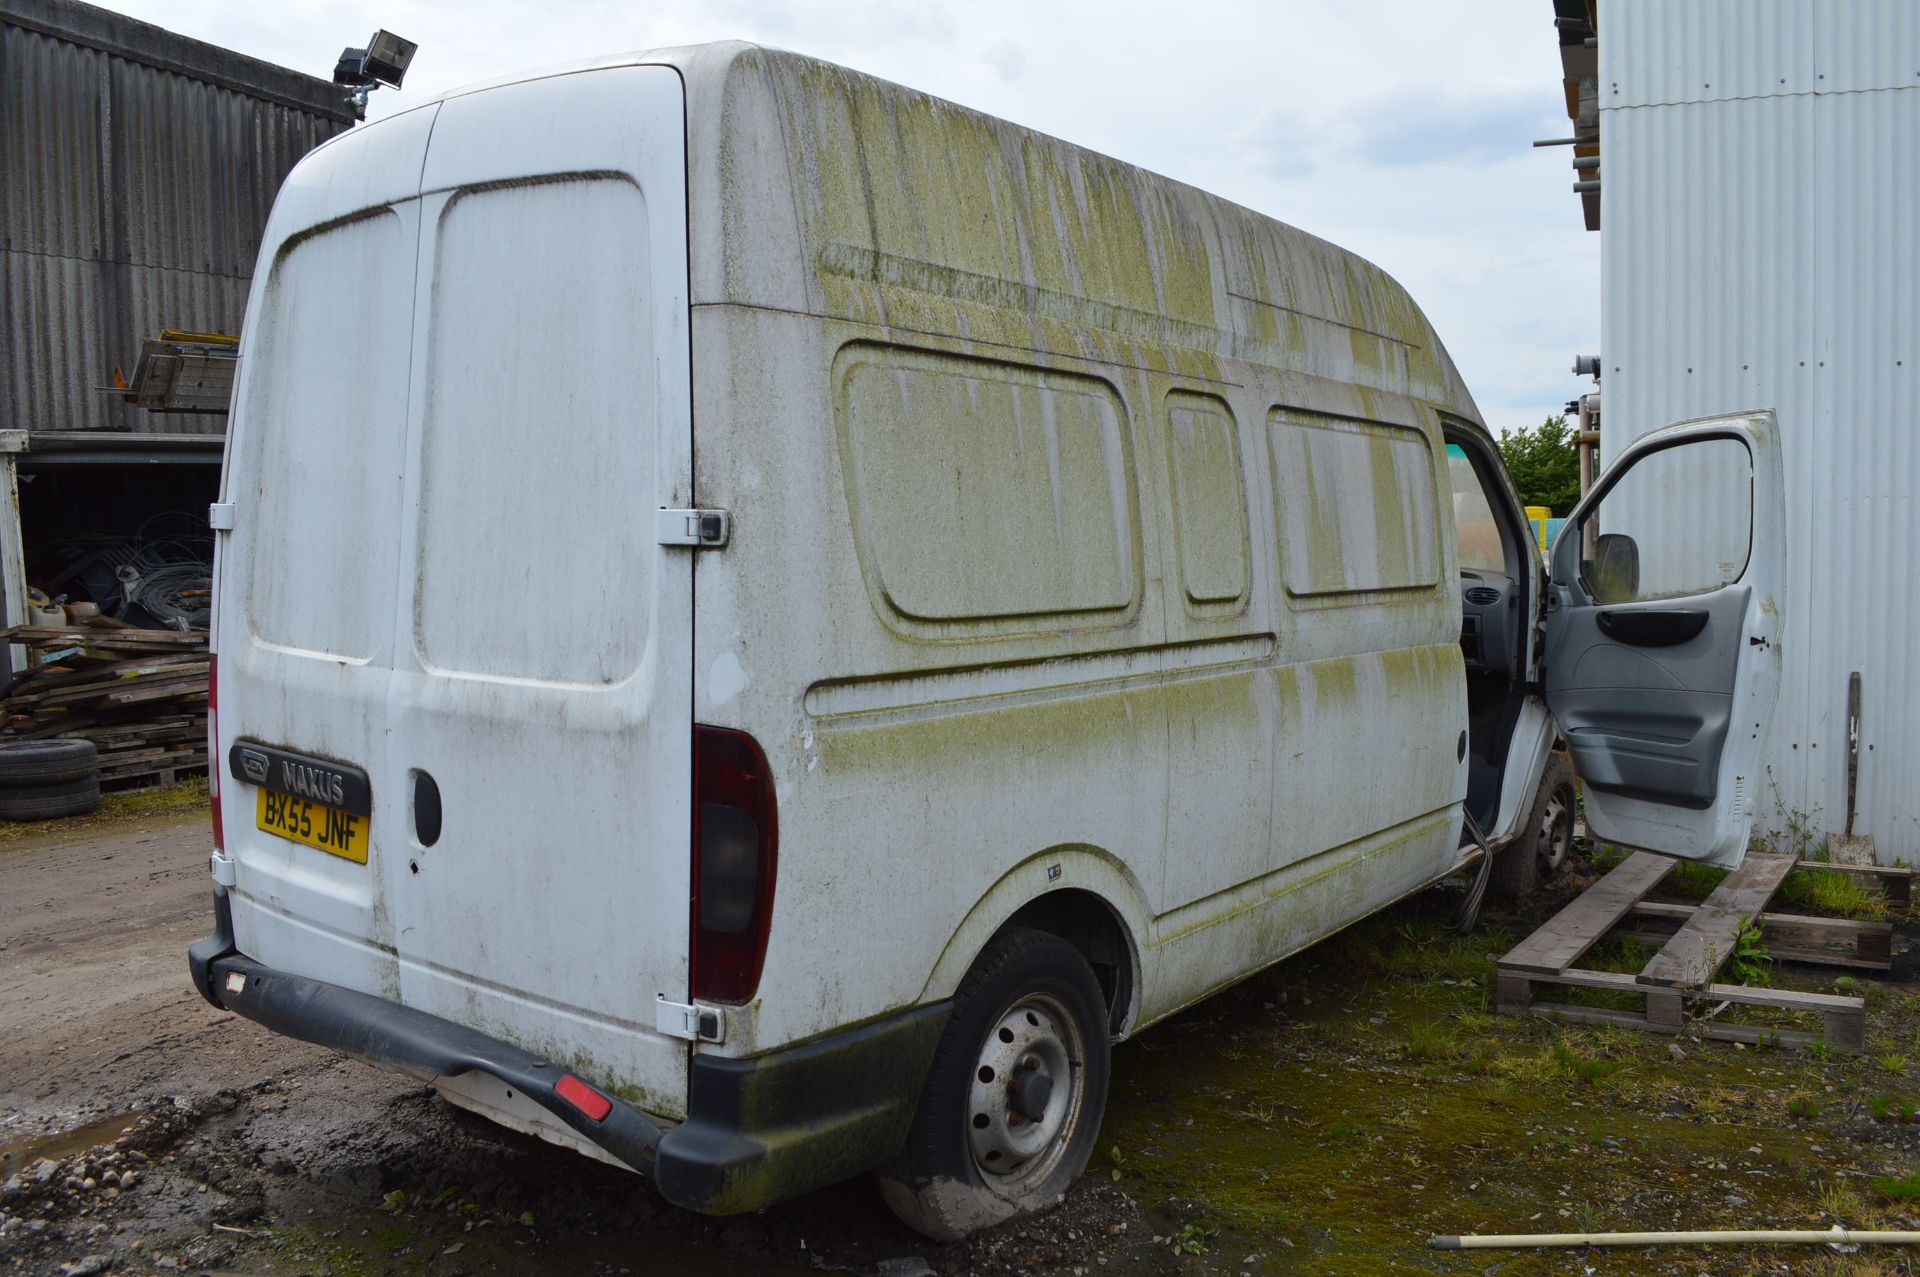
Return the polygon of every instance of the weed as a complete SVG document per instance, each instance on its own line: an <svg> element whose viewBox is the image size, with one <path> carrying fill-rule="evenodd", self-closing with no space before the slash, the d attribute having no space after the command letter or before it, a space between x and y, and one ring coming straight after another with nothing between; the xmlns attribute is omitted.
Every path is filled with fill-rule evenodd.
<svg viewBox="0 0 1920 1277"><path fill-rule="evenodd" d="M1827 860L1828 854L1824 837L1816 831L1820 808L1810 813L1786 807L1778 783L1768 766L1768 783L1773 791L1777 832L1768 838L1772 850L1804 860Z"/></svg>
<svg viewBox="0 0 1920 1277"><path fill-rule="evenodd" d="M1870 1182L1874 1190L1890 1201L1899 1203L1920 1201L1920 1173L1912 1173L1904 1176L1886 1176L1874 1177Z"/></svg>
<svg viewBox="0 0 1920 1277"><path fill-rule="evenodd" d="M1726 879L1728 871L1697 863L1684 861L1677 864L1664 880L1662 885L1689 899L1703 900Z"/></svg>
<svg viewBox="0 0 1920 1277"><path fill-rule="evenodd" d="M1904 1073L1908 1062L1907 1056L1896 1053L1888 1053L1877 1057L1875 1062L1883 1070L1892 1074L1899 1075Z"/></svg>
<svg viewBox="0 0 1920 1277"><path fill-rule="evenodd" d="M1436 1021L1415 1022L1408 1027L1403 1050L1409 1059L1425 1061L1443 1061L1455 1058L1459 1052L1458 1043L1452 1031Z"/></svg>
<svg viewBox="0 0 1920 1277"><path fill-rule="evenodd" d="M1810 1098L1802 1097L1790 1101L1785 1108L1790 1117L1805 1119L1810 1119L1819 1116L1819 1104Z"/></svg>
<svg viewBox="0 0 1920 1277"><path fill-rule="evenodd" d="M1603 873L1619 865L1631 854L1627 849L1612 843L1602 843L1595 846L1589 857L1594 868Z"/></svg>
<svg viewBox="0 0 1920 1277"><path fill-rule="evenodd" d="M1823 1038L1807 1043L1806 1049L1811 1057L1817 1062L1823 1064L1831 1060L1834 1053L1834 1048L1831 1042Z"/></svg>
<svg viewBox="0 0 1920 1277"><path fill-rule="evenodd" d="M1856 1192L1843 1181L1830 1181L1821 1187L1819 1198L1820 1211L1843 1225L1849 1220L1857 1220L1865 1213L1866 1205Z"/></svg>
<svg viewBox="0 0 1920 1277"><path fill-rule="evenodd" d="M1208 1241L1213 1234L1201 1225L1189 1223L1183 1226L1178 1233L1170 1237L1172 1254L1203 1255L1209 1253Z"/></svg>
<svg viewBox="0 0 1920 1277"><path fill-rule="evenodd" d="M1619 1061L1582 1055L1563 1039L1552 1044L1552 1055L1556 1064L1565 1074L1592 1085L1603 1081L1619 1071L1624 1065Z"/></svg>
<svg viewBox="0 0 1920 1277"><path fill-rule="evenodd" d="M1575 1217L1581 1233L1591 1235L1606 1231L1606 1220L1603 1212L1591 1203L1583 1203L1578 1206Z"/></svg>
<svg viewBox="0 0 1920 1277"><path fill-rule="evenodd" d="M1754 915L1741 915L1736 925L1733 950L1727 961L1727 968L1731 976L1744 985L1765 985L1770 978L1771 956L1764 942L1761 923Z"/></svg>

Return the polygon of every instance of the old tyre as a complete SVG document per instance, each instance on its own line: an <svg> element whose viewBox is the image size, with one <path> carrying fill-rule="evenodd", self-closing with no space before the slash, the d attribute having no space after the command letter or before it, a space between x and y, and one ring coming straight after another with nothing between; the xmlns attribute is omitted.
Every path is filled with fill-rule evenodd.
<svg viewBox="0 0 1920 1277"><path fill-rule="evenodd" d="M1050 933L1018 928L1004 931L987 946L956 994L953 1013L938 1048L906 1146L896 1162L879 1176L883 1198L904 1223L933 1239L950 1240L1057 1203L1085 1166L1096 1143L1108 1087L1109 1039L1105 1004L1093 972L1077 949Z"/></svg>
<svg viewBox="0 0 1920 1277"><path fill-rule="evenodd" d="M1571 850L1576 809L1575 774L1568 754L1557 750L1550 754L1535 796L1534 805L1518 837L1495 857L1488 889L1498 899L1513 902L1528 900L1546 879L1554 875L1565 862Z"/></svg>
<svg viewBox="0 0 1920 1277"><path fill-rule="evenodd" d="M83 780L96 774L99 755L93 742L83 739L50 739L46 740L0 742L0 787L43 786Z"/></svg>
<svg viewBox="0 0 1920 1277"><path fill-rule="evenodd" d="M94 811L102 801L99 779L91 775L86 778L49 785L0 788L0 819L16 821L34 821L83 815Z"/></svg>

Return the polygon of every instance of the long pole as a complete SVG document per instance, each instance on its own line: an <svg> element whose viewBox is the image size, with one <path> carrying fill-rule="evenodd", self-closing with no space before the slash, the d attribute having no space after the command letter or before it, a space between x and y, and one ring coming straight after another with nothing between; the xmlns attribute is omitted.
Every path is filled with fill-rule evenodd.
<svg viewBox="0 0 1920 1277"><path fill-rule="evenodd" d="M1835 1228L1828 1230L1748 1230L1486 1235L1436 1236L1429 1238L1428 1245L1435 1249L1489 1249L1617 1247L1711 1244L1783 1245L1847 1244L1852 1245L1920 1245L1920 1231L1870 1231Z"/></svg>

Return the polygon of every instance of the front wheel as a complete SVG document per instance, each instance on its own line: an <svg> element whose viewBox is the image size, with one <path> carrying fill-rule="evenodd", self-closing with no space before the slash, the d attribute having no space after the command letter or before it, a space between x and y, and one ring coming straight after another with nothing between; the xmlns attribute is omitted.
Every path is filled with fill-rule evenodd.
<svg viewBox="0 0 1920 1277"><path fill-rule="evenodd" d="M1526 825L1512 843L1495 856L1490 886L1497 899L1519 903L1527 902L1564 865L1572 848L1577 801L1575 773L1569 755L1557 750L1549 755Z"/></svg>
<svg viewBox="0 0 1920 1277"><path fill-rule="evenodd" d="M955 995L953 1012L938 1048L905 1150L879 1180L884 1199L905 1224L934 1239L951 1240L1059 1202L1086 1165L1095 1146L1108 1088L1109 1042L1104 1001L1091 968L1075 948L1050 933L1016 927L990 941Z"/></svg>

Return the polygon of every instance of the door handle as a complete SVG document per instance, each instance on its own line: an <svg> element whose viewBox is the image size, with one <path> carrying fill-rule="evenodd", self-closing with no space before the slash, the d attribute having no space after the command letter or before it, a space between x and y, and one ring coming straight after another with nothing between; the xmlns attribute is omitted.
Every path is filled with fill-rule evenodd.
<svg viewBox="0 0 1920 1277"><path fill-rule="evenodd" d="M1687 642L1699 635L1707 625L1709 614L1705 609L1651 609L1647 610L1604 610L1597 613L1596 622L1601 632L1620 642L1635 646L1651 647L1672 646Z"/></svg>

